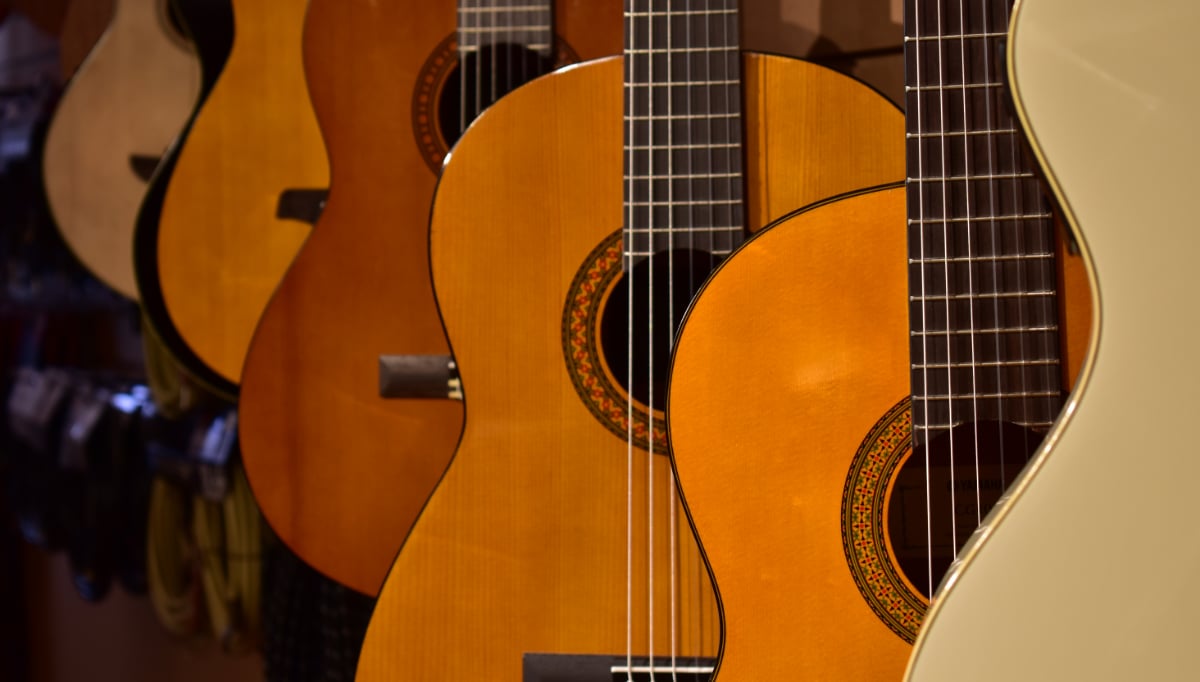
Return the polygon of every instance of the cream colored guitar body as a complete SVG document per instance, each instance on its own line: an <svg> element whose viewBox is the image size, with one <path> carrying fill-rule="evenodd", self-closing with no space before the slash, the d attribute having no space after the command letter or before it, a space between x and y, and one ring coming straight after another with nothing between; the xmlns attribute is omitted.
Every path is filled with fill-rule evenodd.
<svg viewBox="0 0 1200 682"><path fill-rule="evenodd" d="M132 240L137 212L146 189L146 181L136 173L131 162L134 156L158 158L181 130L195 105L200 89L200 63L192 47L169 25L166 0L117 0L110 27L76 73L64 95L48 131L44 156L44 181L52 213L69 247L99 279L127 297L137 298L132 259Z"/></svg>
<svg viewBox="0 0 1200 682"><path fill-rule="evenodd" d="M1200 636L1200 593L1193 588L1200 569L1200 533L1195 504L1200 462L1191 428L1200 410L1195 350L1200 321L1194 261L1200 242L1191 196L1195 193L1193 163L1200 153L1194 118L1200 99L1194 68L1200 56L1194 33L1200 26L1200 5L1191 0L1120 1L1026 0L1018 5L1011 31L1009 64L1019 111L1053 187L1080 235L1090 270L1096 315L1090 354L1071 401L1029 468L976 534L946 578L917 641L906 678L915 682L950 680L1200 680L1200 661L1194 653Z"/></svg>

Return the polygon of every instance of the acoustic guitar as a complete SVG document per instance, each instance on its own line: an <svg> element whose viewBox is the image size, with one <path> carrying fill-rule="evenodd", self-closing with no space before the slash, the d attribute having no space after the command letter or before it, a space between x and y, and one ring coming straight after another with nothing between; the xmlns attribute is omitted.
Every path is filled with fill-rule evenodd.
<svg viewBox="0 0 1200 682"><path fill-rule="evenodd" d="M560 71L518 89L483 114L461 138L444 170L431 216L431 255L435 292L457 360L467 409L466 425L454 459L400 551L378 600L359 661L359 682L399 679L500 680L586 678L655 674L686 680L706 679L718 647L719 614L707 570L674 493L661 410L672 328L712 265L742 240L745 226L757 227L795 206L851 188L898 178L902 172L902 119L892 104L850 78L798 60L739 53L736 0L718 0L686 9L665 0L627 2L625 60L604 60Z"/></svg>
<svg viewBox="0 0 1200 682"><path fill-rule="evenodd" d="M1194 618L1200 599L1190 585L1200 569L1193 483L1200 472L1189 427L1199 406L1193 336L1200 325L1200 310L1190 299L1196 287L1191 260L1200 247L1191 204L1190 166L1200 152L1193 121L1200 100L1192 67L1200 53L1193 36L1200 25L1200 6L1181 0L1159 0L1141 3L1020 0L1009 38L1009 68L1018 112L1050 182L1080 238L1093 287L1097 323L1081 379L1063 416L1009 495L986 520L942 585L908 666L907 680L1192 680L1200 674L1194 648L1200 630Z"/></svg>
<svg viewBox="0 0 1200 682"><path fill-rule="evenodd" d="M309 232L309 222L290 216L277 216L281 195L291 190L327 189L329 181L326 151L310 103L301 58L302 32L308 0L233 0L234 42L228 61L209 98L201 108L177 162L164 201L157 237L158 283L169 318L193 354L226 382L237 384L249 338L267 300Z"/></svg>
<svg viewBox="0 0 1200 682"><path fill-rule="evenodd" d="M137 298L131 246L137 213L146 191L146 183L167 146L179 133L196 103L200 88L200 64L195 50L170 20L168 0L117 0L109 28L71 80L51 121L45 144L43 164L44 183L51 211L67 245L96 277L126 297Z"/></svg>
<svg viewBox="0 0 1200 682"><path fill-rule="evenodd" d="M365 594L376 595L397 550L450 459L462 428L462 402L448 399L449 349L434 300L428 262L428 214L443 156L465 126L491 101L556 64L620 51L620 14L617 5L579 0L465 0L454 2L311 0L305 36L305 63L314 105L329 149L334 182L318 223L264 312L247 354L240 394L240 438L250 481L267 519L288 546L321 572ZM433 360L432 376L421 392L407 385L389 389L390 374L380 375L381 359Z"/></svg>
<svg viewBox="0 0 1200 682"><path fill-rule="evenodd" d="M175 328L166 310L158 280L158 263L157 256L158 228L168 184L172 177L182 145L188 137L198 111L211 92L229 56L233 41L233 15L229 0L174 0L182 23L191 37L201 63L199 97L181 132L154 168L136 220L133 237L133 262L138 294L145 323L142 330L150 348L161 355L168 355L162 365L177 366L196 383L214 393L227 397L235 395L236 387L211 370L192 353Z"/></svg>
<svg viewBox="0 0 1200 682"><path fill-rule="evenodd" d="M806 679L883 680L900 678L935 584L982 517L1021 470L1060 411L1066 381L1077 372L1088 327L1087 287L1078 258L1062 258L1051 209L1007 107L1000 47L1010 4L985 0L915 0L906 7L907 183L809 207L761 232L722 265L700 293L681 330L671 373L668 421L678 479L724 605L724 645L717 679ZM1060 313L1060 271L1066 306Z"/></svg>

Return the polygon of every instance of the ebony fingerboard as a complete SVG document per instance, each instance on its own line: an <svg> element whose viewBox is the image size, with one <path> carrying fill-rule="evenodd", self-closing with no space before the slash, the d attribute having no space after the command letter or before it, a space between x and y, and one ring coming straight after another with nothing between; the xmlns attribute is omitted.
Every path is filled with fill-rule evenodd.
<svg viewBox="0 0 1200 682"><path fill-rule="evenodd" d="M458 45L460 53L477 51L483 47L502 45L520 46L549 56L553 46L553 0L458 0Z"/></svg>
<svg viewBox="0 0 1200 682"><path fill-rule="evenodd" d="M1001 420L1043 429L1054 420L1062 404L1056 292L1055 246L1051 210L1008 102L1004 46L1012 0L907 0L905 23L908 233L913 415L914 436L918 445L955 425L976 420Z"/></svg>
<svg viewBox="0 0 1200 682"><path fill-rule="evenodd" d="M654 252L675 248L690 248L728 255L743 240L742 134L738 4L736 0L625 0L625 163L625 210L624 250L626 268Z"/></svg>

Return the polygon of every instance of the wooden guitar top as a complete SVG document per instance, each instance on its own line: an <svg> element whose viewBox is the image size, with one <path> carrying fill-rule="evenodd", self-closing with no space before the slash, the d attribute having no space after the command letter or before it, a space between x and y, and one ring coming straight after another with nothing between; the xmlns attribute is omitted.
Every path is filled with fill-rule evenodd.
<svg viewBox="0 0 1200 682"><path fill-rule="evenodd" d="M648 479L663 487L670 472L667 457L630 446L597 416L610 414L602 404L583 401L575 382L599 378L602 362L565 350L579 320L606 304L605 274L620 269L622 209L622 61L613 59L561 71L520 88L483 114L460 142L443 174L431 222L431 254L438 301L458 360L468 409L466 426L454 460L418 519L385 583L360 657L358 681L405 679L520 680L525 654L626 654L645 654L652 645L661 664L672 650L681 656L715 655L717 622L711 587L686 521L680 523L677 602L670 601L667 495L656 495L654 529L647 528L646 505L633 506L633 557L627 550L627 494L644 501ZM903 117L888 101L844 76L795 60L746 54L742 60L749 225L760 226L797 205L857 186L899 179L903 172ZM627 559L633 565L633 621L627 621ZM646 546L654 546L659 560L650 572ZM664 614L672 603L679 613L675 629ZM645 616L651 603L659 615L652 629ZM631 455L635 474L632 494L626 466ZM583 325L583 336L599 332Z"/></svg>
<svg viewBox="0 0 1200 682"><path fill-rule="evenodd" d="M68 246L99 279L127 297L137 298L132 243L137 213L146 190L146 176L139 173L137 158L150 160L150 171L184 125L200 91L200 67L197 55L169 23L164 0L117 0L110 27L69 84L48 131L44 155L44 180L50 207Z"/></svg>
<svg viewBox="0 0 1200 682"><path fill-rule="evenodd" d="M309 100L301 59L302 31L307 0L237 0L233 3L235 34L233 50L213 90L199 112L180 154L167 190L158 231L158 278L165 306L176 329L198 358L226 380L237 383L250 337L268 299L310 230L306 223L275 218L279 198L284 189L328 187L328 160Z"/></svg>
<svg viewBox="0 0 1200 682"><path fill-rule="evenodd" d="M377 358L383 354L450 354L434 299L428 263L428 216L441 159L428 119L436 117L438 92L457 57L452 45L456 24L455 2L312 0L309 10L304 56L314 105L329 150L334 180L321 218L269 304L248 351L240 397L241 445L251 483L267 520L290 548L323 573L362 592L376 595L404 537L452 456L462 428L463 403L444 399L381 399ZM615 53L620 49L620 8L613 4L572 0L555 3L557 29L563 46L583 58Z"/></svg>

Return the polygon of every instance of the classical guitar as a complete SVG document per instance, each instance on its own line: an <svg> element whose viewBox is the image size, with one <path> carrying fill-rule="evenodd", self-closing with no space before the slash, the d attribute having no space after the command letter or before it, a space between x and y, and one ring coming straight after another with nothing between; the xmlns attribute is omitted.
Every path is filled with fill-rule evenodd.
<svg viewBox="0 0 1200 682"><path fill-rule="evenodd" d="M53 117L45 143L43 171L47 199L59 229L72 252L102 281L126 297L137 298L131 246L137 213L147 188L146 183L167 146L176 138L196 104L200 88L200 64L195 50L169 18L168 0L117 0L108 30L71 80Z"/></svg>
<svg viewBox="0 0 1200 682"><path fill-rule="evenodd" d="M700 281L743 237L745 226L757 227L795 206L858 186L899 178L902 172L902 119L892 104L850 78L798 60L739 53L736 0L716 0L686 9L665 0L626 2L626 56L560 71L518 89L483 114L463 136L444 170L431 216L431 255L435 291L459 367L468 416L455 458L415 523L384 584L360 657L358 679L560 680L564 670L590 670L591 679L657 672L679 679L705 679L717 650L718 610L707 571L674 494L661 411L671 331Z"/></svg>
<svg viewBox="0 0 1200 682"><path fill-rule="evenodd" d="M1200 55L1193 36L1200 25L1200 6L1184 0L1159 0L1141 3L1020 0L1009 38L1009 67L1017 109L1058 198L1081 233L1098 321L1081 379L1065 414L1005 501L986 520L939 591L908 667L908 680L1192 680L1200 675L1194 648L1200 629L1195 618L1200 599L1191 587L1200 567L1193 484L1200 472L1190 427L1200 406L1193 338L1200 325L1200 309L1189 299L1196 288L1192 260L1200 245L1193 221L1191 167L1200 152L1193 115L1200 103L1192 66Z"/></svg>
<svg viewBox="0 0 1200 682"><path fill-rule="evenodd" d="M191 352L225 382L237 384L248 340L267 300L309 231L309 221L277 215L282 194L297 190L322 190L328 186L328 161L308 96L301 58L302 32L308 0L233 0L234 40L228 63L198 115L179 157L166 193L157 234L158 286L172 324Z"/></svg>
<svg viewBox="0 0 1200 682"><path fill-rule="evenodd" d="M443 155L484 105L556 64L620 51L620 12L614 4L572 0L463 0L455 2L311 0L304 58L314 105L328 145L334 181L319 221L268 305L248 351L240 393L241 445L251 483L267 518L280 537L313 567L365 594L376 595L397 550L452 455L462 427L462 402L448 400L449 350L434 301L428 261L428 213ZM431 361L423 391L415 391L409 376L396 387L390 361Z"/></svg>
<svg viewBox="0 0 1200 682"><path fill-rule="evenodd" d="M1078 258L1060 259L1051 211L1006 104L999 50L1010 4L991 0L917 1L907 6L907 187L883 188L805 209L765 230L727 260L700 293L682 328L671 374L668 421L677 476L724 605L725 633L719 679L896 679L901 675L933 588L964 541L1024 465L1060 410L1066 376L1077 373L1088 323L1087 290ZM1057 304L1060 269L1065 280L1065 315ZM930 40L935 25L946 42Z"/></svg>
<svg viewBox="0 0 1200 682"><path fill-rule="evenodd" d="M177 365L193 379L213 392L232 397L236 388L207 367L190 350L179 335L166 311L158 281L157 241L159 224L165 195L183 143L187 139L198 110L211 92L230 54L233 40L233 16L229 0L174 0L181 22L191 37L201 63L200 91L197 103L176 140L167 149L151 175L146 193L137 214L133 237L133 262L138 294L145 322L143 333L155 349L170 349L169 362L163 364Z"/></svg>

